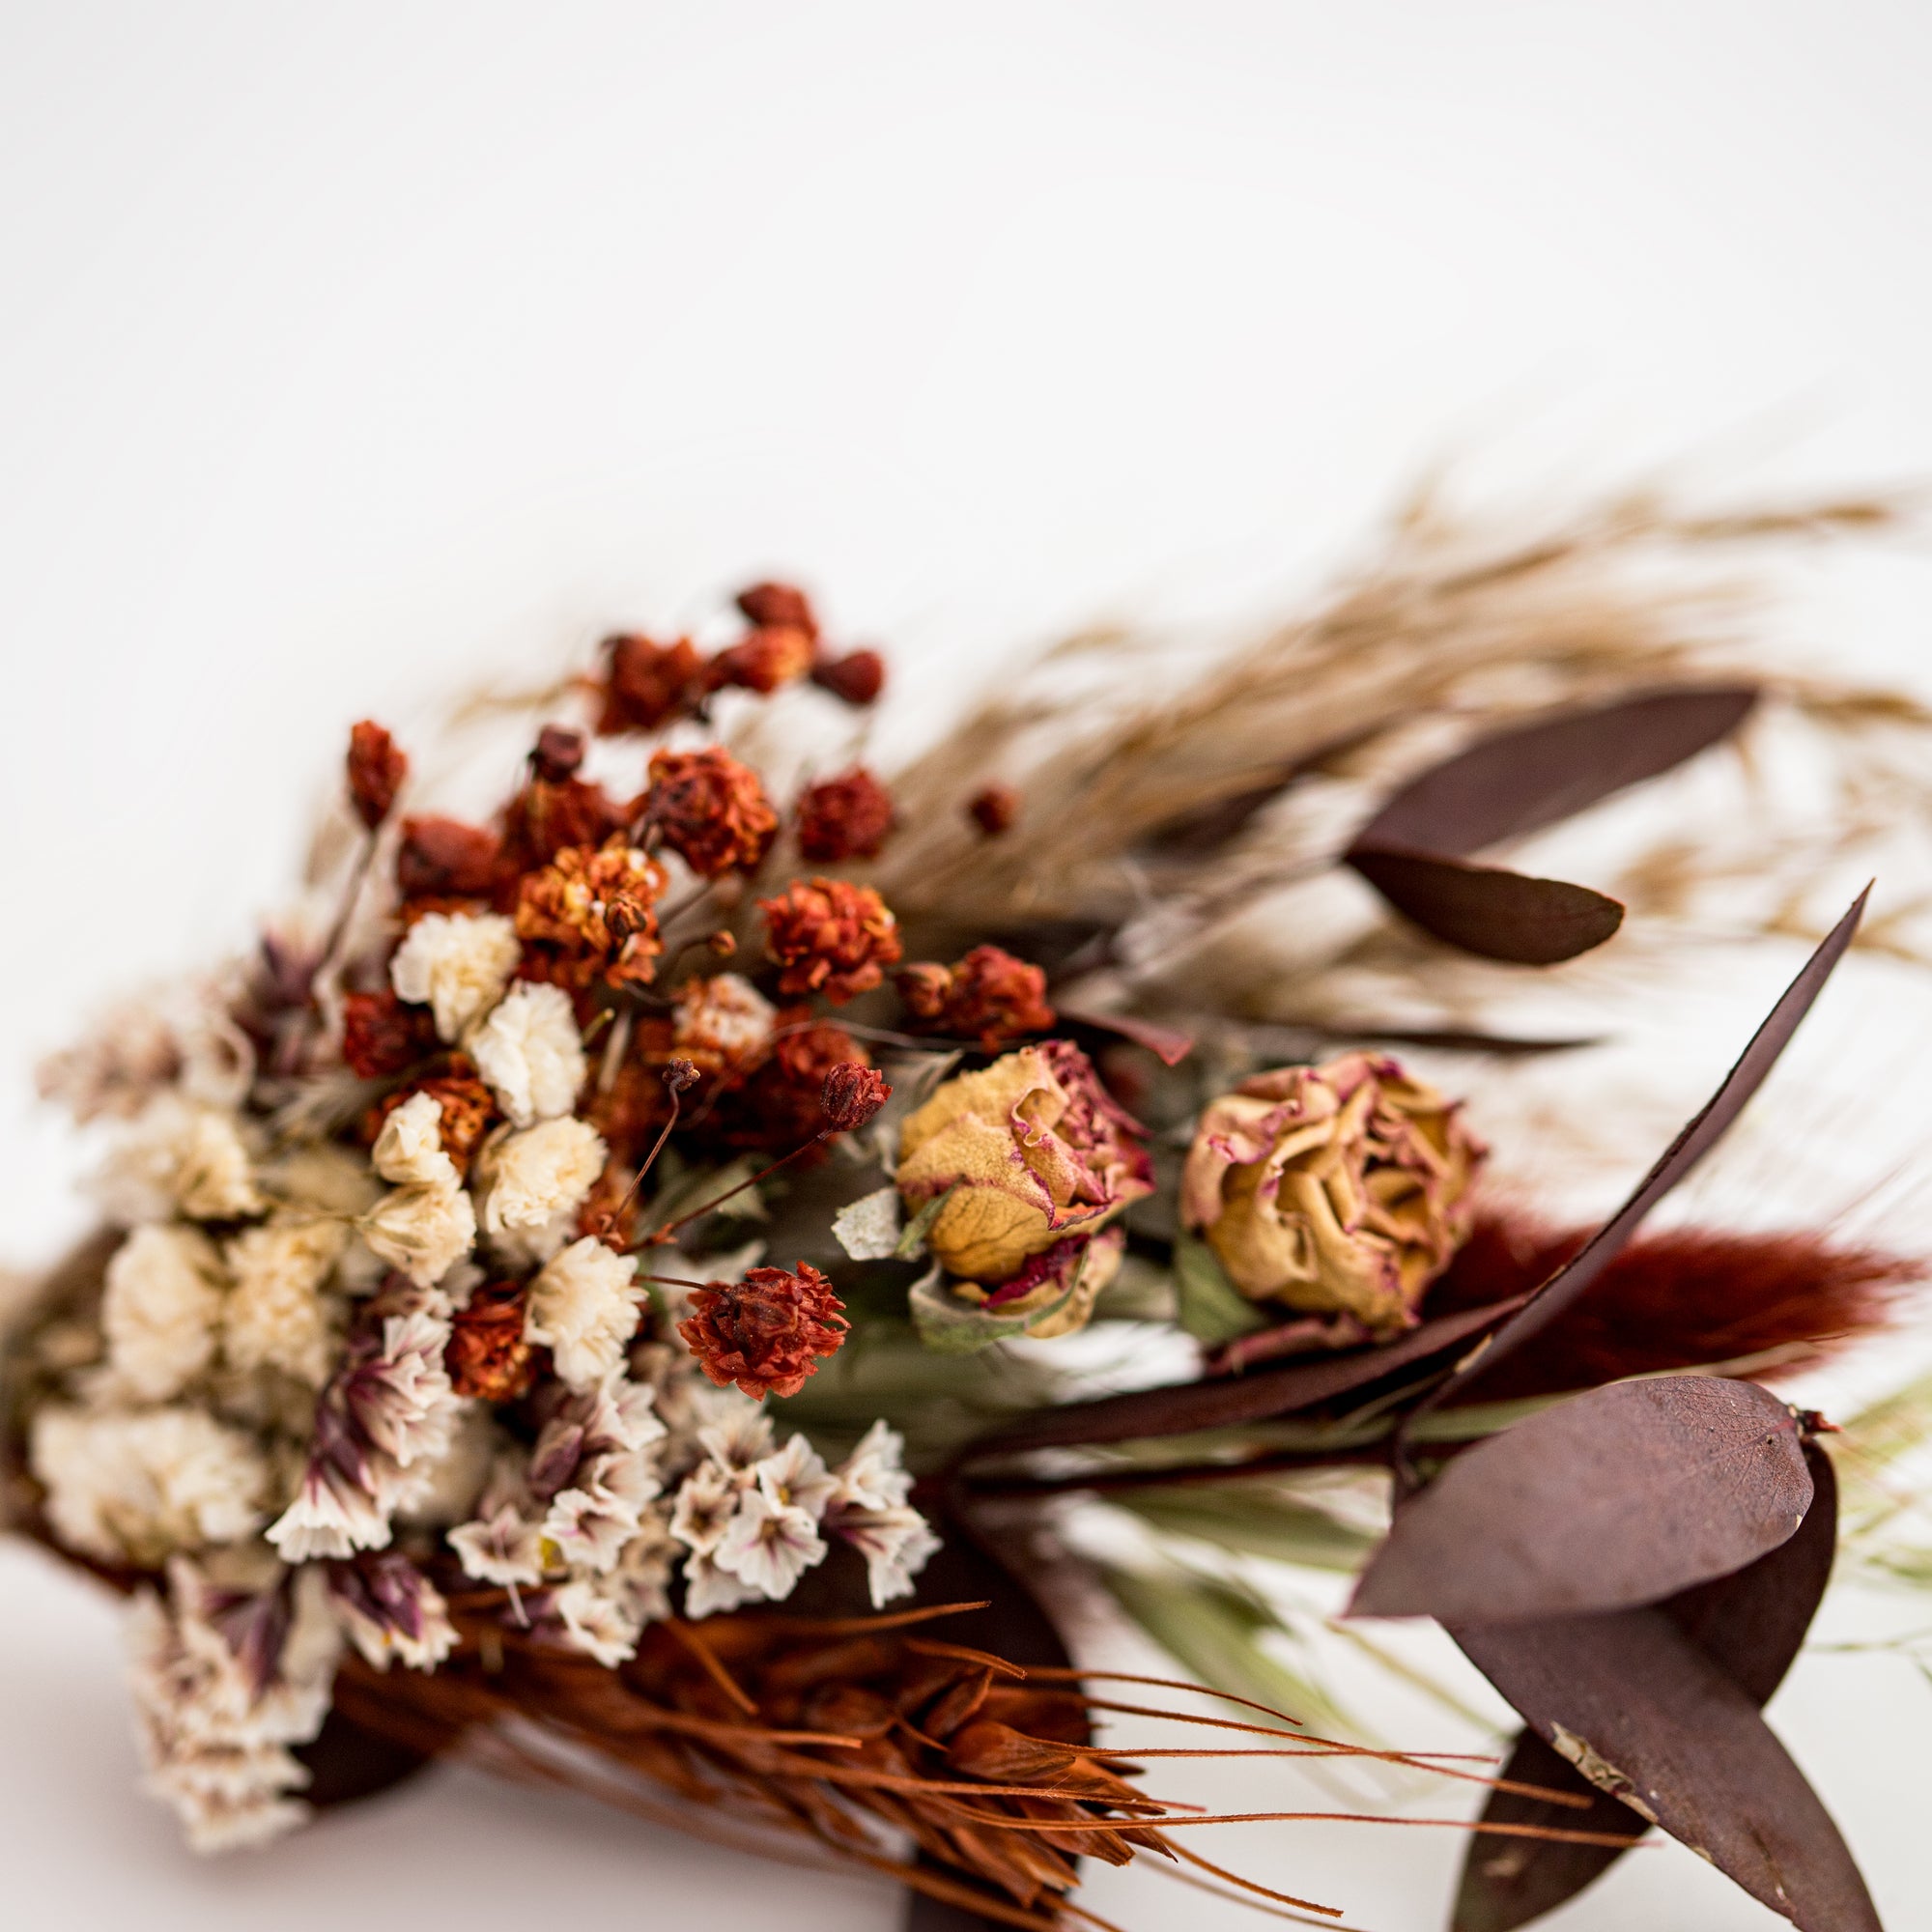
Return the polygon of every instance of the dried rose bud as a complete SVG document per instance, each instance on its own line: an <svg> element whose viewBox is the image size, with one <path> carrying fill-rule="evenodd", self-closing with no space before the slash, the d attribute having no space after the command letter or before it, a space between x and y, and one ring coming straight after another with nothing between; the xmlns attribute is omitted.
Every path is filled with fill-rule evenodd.
<svg viewBox="0 0 1932 1932"><path fill-rule="evenodd" d="M739 643L714 656L706 673L713 688L733 686L768 695L805 675L811 668L814 653L813 638L806 631L780 624L756 629Z"/></svg>
<svg viewBox="0 0 1932 1932"><path fill-rule="evenodd" d="M792 585L768 582L754 584L740 592L735 601L738 609L755 627L783 627L799 631L813 639L817 638L819 626L809 599L803 591Z"/></svg>
<svg viewBox="0 0 1932 1932"><path fill-rule="evenodd" d="M366 827L374 831L387 816L409 771L409 760L384 726L366 720L352 725L347 761L348 787L355 809Z"/></svg>
<svg viewBox="0 0 1932 1932"><path fill-rule="evenodd" d="M827 1074L822 1089L822 1107L833 1129L839 1132L851 1132L868 1122L883 1106L893 1091L877 1070L847 1061L835 1065Z"/></svg>
<svg viewBox="0 0 1932 1932"><path fill-rule="evenodd" d="M902 1125L897 1186L913 1211L942 1196L948 1197L926 1236L929 1248L951 1273L980 1284L999 1284L1021 1272L1029 1259L1070 1236L1094 1234L1131 1202L1152 1192L1152 1172L1140 1126L1105 1092L1086 1056L1065 1040L1051 1040L1008 1054L983 1070L960 1075L941 1086Z"/></svg>
<svg viewBox="0 0 1932 1932"><path fill-rule="evenodd" d="M397 858L397 884L405 897L476 897L489 895L496 886L501 855L500 841L494 832L445 817L430 816L405 818L403 842Z"/></svg>
<svg viewBox="0 0 1932 1932"><path fill-rule="evenodd" d="M655 959L662 950L654 910L668 884L663 866L617 835L598 848L566 847L546 867L522 878L515 919L517 935L525 942L524 974L581 990L600 977L612 987L649 983L655 973Z"/></svg>
<svg viewBox="0 0 1932 1932"><path fill-rule="evenodd" d="M896 963L902 953L895 919L874 889L816 877L795 882L777 897L758 901L766 922L768 954L782 970L779 987L786 997L817 992L838 1005L882 982L884 968Z"/></svg>
<svg viewBox="0 0 1932 1932"><path fill-rule="evenodd" d="M426 1006L405 1005L390 987L377 992L355 992L344 996L342 1057L349 1069L362 1079L392 1078L440 1050L432 1010Z"/></svg>
<svg viewBox="0 0 1932 1932"><path fill-rule="evenodd" d="M895 976L895 982L910 1020L924 1029L958 1038L977 1038L982 1051L990 1053L1022 1037L1052 1029L1057 1016L1046 1001L1044 970L992 946L980 946L951 969L928 963L915 964Z"/></svg>
<svg viewBox="0 0 1932 1932"><path fill-rule="evenodd" d="M1458 1106L1383 1056L1354 1051L1317 1066L1291 1066L1252 1077L1206 1108L1185 1164L1179 1204L1185 1225L1205 1235L1235 1286L1247 1297L1311 1313L1348 1312L1377 1333L1392 1333L1411 1324L1424 1291L1447 1264L1470 1229L1472 1180L1487 1151L1463 1123Z"/></svg>
<svg viewBox="0 0 1932 1932"><path fill-rule="evenodd" d="M529 1391L537 1371L536 1350L525 1336L526 1316L523 1284L505 1281L482 1285L472 1291L468 1306L452 1318L450 1335L444 1349L444 1362L454 1393L495 1404L512 1403Z"/></svg>
<svg viewBox="0 0 1932 1932"><path fill-rule="evenodd" d="M635 813L659 830L665 840L699 875L712 879L733 870L754 870L776 836L778 820L755 773L714 745L695 753L659 752L650 759L648 790L634 808Z"/></svg>
<svg viewBox="0 0 1932 1932"><path fill-rule="evenodd" d="M797 802L797 835L800 853L814 864L839 864L853 858L876 858L895 820L891 793L865 767L855 767L844 774L807 787Z"/></svg>
<svg viewBox="0 0 1932 1932"><path fill-rule="evenodd" d="M691 1294L691 1316L679 1323L678 1331L712 1382L721 1387L733 1384L754 1400L767 1396L793 1397L816 1369L816 1362L838 1352L849 1325L827 1279L807 1263L794 1273L768 1267L752 1268L740 1283L712 1282Z"/></svg>
<svg viewBox="0 0 1932 1932"><path fill-rule="evenodd" d="M603 706L595 728L600 735L652 730L696 709L705 691L705 667L699 654L688 639L664 646L641 635L618 635L604 640L607 667L603 687Z"/></svg>
<svg viewBox="0 0 1932 1932"><path fill-rule="evenodd" d="M586 751L584 734L573 728L547 724L540 731L537 743L530 755L530 763L536 776L551 782L560 782L575 776L582 764Z"/></svg>
<svg viewBox="0 0 1932 1932"><path fill-rule="evenodd" d="M864 708L875 702L883 690L886 674L885 661L877 651L862 649L837 658L820 657L814 663L810 673L811 682L852 706Z"/></svg>
<svg viewBox="0 0 1932 1932"><path fill-rule="evenodd" d="M473 1155L491 1127L502 1117L489 1089L477 1076L468 1055L449 1055L447 1069L413 1082L385 1096L373 1112L370 1123L378 1132L389 1114L418 1093L427 1093L437 1101L440 1115L440 1145L461 1174L467 1174Z"/></svg>
<svg viewBox="0 0 1932 1932"><path fill-rule="evenodd" d="M1019 794L1010 786L994 782L983 788L969 801L966 810L985 838L999 837L1009 831L1016 821L1020 804Z"/></svg>

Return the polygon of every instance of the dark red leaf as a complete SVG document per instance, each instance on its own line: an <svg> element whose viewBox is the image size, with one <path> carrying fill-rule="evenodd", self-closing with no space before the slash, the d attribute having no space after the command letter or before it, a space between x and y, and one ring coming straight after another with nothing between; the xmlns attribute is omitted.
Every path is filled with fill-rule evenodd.
<svg viewBox="0 0 1932 1932"><path fill-rule="evenodd" d="M1399 1509L1389 1534L1356 1586L1350 1615L1433 1615L1446 1623L1518 1621L1640 1605L1739 1569L1792 1537L1812 1501L1812 1487L1792 1410L1755 1383L1689 1376L1612 1384L1560 1403L1468 1449Z"/></svg>
<svg viewBox="0 0 1932 1932"><path fill-rule="evenodd" d="M1799 1652L1829 1577L1836 1538L1836 1483L1831 1460L1813 1443L1804 1452L1814 1483L1814 1501L1797 1534L1740 1572L1686 1590L1659 1608L1761 1708L1770 1699ZM1500 1841L1472 1838L1464 1865L1452 1932L1511 1932L1573 1897L1622 1854L1612 1848L1528 1839ZM1590 1815L1507 1792L1492 1792L1484 1819L1584 1831L1616 1831L1631 1815L1620 1803L1599 1792L1531 1730L1520 1736L1503 1777L1595 1799Z"/></svg>
<svg viewBox="0 0 1932 1932"><path fill-rule="evenodd" d="M1736 730L1757 701L1756 688L1736 686L1659 691L1586 709L1563 711L1492 735L1412 780L1393 796L1356 837L1356 846L1394 847L1459 857L1564 820L1621 790L1673 768Z"/></svg>
<svg viewBox="0 0 1932 1932"><path fill-rule="evenodd" d="M1192 1051L1196 1042L1192 1035L1132 1016L1075 1009L1061 1008L1061 1017L1065 1021L1117 1036L1152 1052L1169 1066L1175 1066Z"/></svg>
<svg viewBox="0 0 1932 1932"><path fill-rule="evenodd" d="M1403 1457L1415 1420L1453 1395L1463 1399L1468 1382L1537 1333L1590 1287L1630 1240L1649 1211L1688 1175L1720 1138L1759 1088L1850 945L1868 897L1868 887L1814 952L1778 1001L1711 1099L1680 1132L1616 1214L1499 1329L1488 1347L1467 1360L1406 1418L1396 1441Z"/></svg>
<svg viewBox="0 0 1932 1932"><path fill-rule="evenodd" d="M1347 854L1347 861L1397 910L1434 936L1476 955L1517 964L1547 965L1569 959L1605 942L1620 927L1624 909L1619 902L1580 886L1410 850L1358 844Z"/></svg>

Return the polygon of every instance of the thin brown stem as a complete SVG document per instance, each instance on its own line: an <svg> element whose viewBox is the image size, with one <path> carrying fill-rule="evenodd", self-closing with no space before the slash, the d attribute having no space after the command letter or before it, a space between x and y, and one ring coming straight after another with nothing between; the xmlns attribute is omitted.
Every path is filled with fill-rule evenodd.
<svg viewBox="0 0 1932 1932"><path fill-rule="evenodd" d="M828 1127L818 1131L800 1147L720 1194L660 1228L637 1245L644 1247L668 1244L678 1231L761 1181L829 1137L833 1130ZM666 1136L671 1130L667 1125Z"/></svg>

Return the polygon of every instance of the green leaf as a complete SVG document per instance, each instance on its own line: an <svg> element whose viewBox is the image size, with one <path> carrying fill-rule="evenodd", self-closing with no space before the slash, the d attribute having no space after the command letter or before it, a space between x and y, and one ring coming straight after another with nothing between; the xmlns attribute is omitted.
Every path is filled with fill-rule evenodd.
<svg viewBox="0 0 1932 1932"><path fill-rule="evenodd" d="M1272 1485L1233 1483L1122 1491L1108 1500L1141 1518L1159 1532L1195 1538L1235 1553L1247 1554L1308 1568L1350 1574L1356 1573L1379 1538L1369 1531L1344 1523L1323 1511L1289 1497Z"/></svg>
<svg viewBox="0 0 1932 1932"><path fill-rule="evenodd" d="M1177 1236L1173 1253L1179 1325L1196 1339L1212 1348L1267 1326L1266 1317L1241 1296L1226 1274L1212 1249L1204 1241L1183 1232Z"/></svg>
<svg viewBox="0 0 1932 1932"><path fill-rule="evenodd" d="M908 1302L914 1323L925 1348L945 1353L973 1353L1000 1341L1023 1336L1033 1324L1063 1309L1078 1289L1080 1274L1078 1270L1063 1294L1046 1305L1021 1314L1005 1315L974 1305L949 1289L937 1264L909 1291Z"/></svg>
<svg viewBox="0 0 1932 1932"><path fill-rule="evenodd" d="M893 1252L895 1259L916 1261L925 1254L925 1237L954 1190L949 1189L925 1203L905 1226Z"/></svg>

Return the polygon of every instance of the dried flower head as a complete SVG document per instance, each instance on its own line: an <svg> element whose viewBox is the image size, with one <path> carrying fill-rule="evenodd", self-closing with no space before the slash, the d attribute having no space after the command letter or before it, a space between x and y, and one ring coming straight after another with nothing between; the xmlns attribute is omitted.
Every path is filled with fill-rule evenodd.
<svg viewBox="0 0 1932 1932"><path fill-rule="evenodd" d="M837 865L854 858L876 858L895 824L894 802L888 789L864 766L855 766L848 772L807 787L798 800L796 811L797 839L802 856L813 864Z"/></svg>
<svg viewBox="0 0 1932 1932"><path fill-rule="evenodd" d="M151 1223L135 1229L113 1254L106 1268L100 1319L109 1367L117 1382L142 1402L169 1400L206 1368L213 1355L226 1281L217 1249L197 1229Z"/></svg>
<svg viewBox="0 0 1932 1932"><path fill-rule="evenodd" d="M352 803L364 825L373 831L386 819L408 773L409 760L384 727L367 719L353 725L346 763L348 786Z"/></svg>
<svg viewBox="0 0 1932 1932"><path fill-rule="evenodd" d="M1314 1313L1345 1312L1378 1333L1394 1332L1411 1323L1424 1290L1448 1264L1471 1225L1470 1186L1486 1151L1462 1121L1460 1107L1385 1057L1355 1051L1317 1066L1288 1067L1249 1078L1205 1110L1186 1161L1179 1206L1186 1225L1205 1234L1234 1284L1246 1297Z"/></svg>
<svg viewBox="0 0 1932 1932"><path fill-rule="evenodd" d="M586 753L587 746L584 734L576 728L547 724L541 729L529 760L533 776L549 783L560 783L576 776Z"/></svg>
<svg viewBox="0 0 1932 1932"><path fill-rule="evenodd" d="M714 1120L720 1137L727 1146L787 1154L829 1126L824 1107L824 1085L829 1074L840 1064L869 1067L870 1056L845 1030L830 1021L810 1019L808 1009L794 1008L782 1011L767 1056L739 1086L724 1088Z"/></svg>
<svg viewBox="0 0 1932 1932"><path fill-rule="evenodd" d="M893 1091L880 1073L871 1067L852 1062L835 1064L824 1079L821 1106L833 1131L850 1132L867 1123L884 1105Z"/></svg>
<svg viewBox="0 0 1932 1932"><path fill-rule="evenodd" d="M565 846L597 846L621 827L627 814L599 785L575 776L583 752L582 735L554 725L546 727L530 756L530 776L505 809L499 876L520 874L547 864Z"/></svg>
<svg viewBox="0 0 1932 1932"><path fill-rule="evenodd" d="M431 912L415 922L390 962L390 980L396 994L406 1002L430 1005L440 1038L454 1042L498 1001L516 970L521 952L517 931L509 920L494 913L478 914Z"/></svg>
<svg viewBox="0 0 1932 1932"><path fill-rule="evenodd" d="M776 1010L749 980L737 974L725 973L687 980L678 990L672 1040L677 1052L712 1071L744 1066L764 1053L770 1043L777 1020Z"/></svg>
<svg viewBox="0 0 1932 1932"><path fill-rule="evenodd" d="M565 987L584 988L600 978L612 988L648 983L655 974L655 959L661 952L655 910L668 882L662 866L618 835L599 848L572 847L559 851L549 865L522 879L515 928L528 948L526 971Z"/></svg>
<svg viewBox="0 0 1932 1932"><path fill-rule="evenodd" d="M751 1269L740 1283L713 1282L691 1294L691 1314L677 1328L708 1378L721 1387L732 1384L751 1398L795 1395L816 1369L816 1361L837 1353L849 1325L826 1277L806 1263L795 1273L766 1266Z"/></svg>
<svg viewBox="0 0 1932 1932"><path fill-rule="evenodd" d="M967 803L967 813L984 837L996 838L1010 830L1018 817L1020 796L1013 787L1001 783L992 783L982 788Z"/></svg>
<svg viewBox="0 0 1932 1932"><path fill-rule="evenodd" d="M815 647L811 634L787 625L773 624L756 628L742 641L715 655L708 668L708 679L714 687L735 686L766 696L805 675L811 668Z"/></svg>
<svg viewBox="0 0 1932 1932"><path fill-rule="evenodd" d="M622 1363L624 1350L639 1323L642 1298L636 1260L616 1253L596 1238L581 1237L551 1259L530 1285L526 1307L525 1339L553 1350L558 1378L574 1388L587 1387L607 1377Z"/></svg>
<svg viewBox="0 0 1932 1932"><path fill-rule="evenodd" d="M487 1145L477 1164L478 1185L485 1191L480 1223L495 1248L508 1260L549 1261L570 1237L576 1214L605 1168L608 1152L605 1142L587 1122L569 1116L539 1122Z"/></svg>
<svg viewBox="0 0 1932 1932"><path fill-rule="evenodd" d="M436 1052L439 1043L433 1015L422 1007L406 1005L389 986L378 992L351 992L343 1001L342 1057L347 1067L362 1079L384 1079L400 1074Z"/></svg>
<svg viewBox="0 0 1932 1932"><path fill-rule="evenodd" d="M468 1304L454 1316L444 1360L455 1393L493 1404L507 1404L521 1399L529 1389L537 1371L537 1351L525 1336L526 1316L523 1285L512 1280L481 1284L471 1291Z"/></svg>
<svg viewBox="0 0 1932 1932"><path fill-rule="evenodd" d="M406 899L442 900L490 897L496 886L501 863L501 842L497 833L443 816L406 817L396 867L397 885Z"/></svg>
<svg viewBox="0 0 1932 1932"><path fill-rule="evenodd" d="M886 967L896 963L902 952L895 919L875 890L842 881L815 878L795 882L777 897L758 901L765 919L768 955L782 968L780 988L787 997L817 993L838 1005L880 983Z"/></svg>
<svg viewBox="0 0 1932 1932"><path fill-rule="evenodd" d="M374 1130L378 1135L393 1111L417 1094L425 1094L436 1103L440 1117L440 1144L459 1175L467 1174L477 1148L499 1117L491 1090L471 1070L472 1063L466 1055L448 1056L447 1070L424 1076L385 1096L374 1110Z"/></svg>
<svg viewBox="0 0 1932 1932"><path fill-rule="evenodd" d="M575 1009L569 995L557 986L525 981L514 986L469 1039L469 1052L489 1090L512 1123L520 1127L572 1111L588 1069ZM447 1112L445 1108L444 1145L454 1153ZM468 1168L468 1149L459 1157L459 1164Z"/></svg>
<svg viewBox="0 0 1932 1932"><path fill-rule="evenodd" d="M1045 999L1044 970L989 945L975 948L952 968L923 963L908 967L895 978L907 1016L918 1028L952 1037L978 1040L982 1051L991 1053L1027 1036L1051 1030L1057 1016Z"/></svg>
<svg viewBox="0 0 1932 1932"><path fill-rule="evenodd" d="M795 586L776 582L760 582L742 590L734 600L739 611L753 625L759 627L782 627L802 632L814 639L819 635L818 621L809 599L804 591Z"/></svg>
<svg viewBox="0 0 1932 1932"><path fill-rule="evenodd" d="M776 836L778 820L755 773L715 745L693 753L658 752L650 760L648 788L638 809L641 816L698 875L713 879L730 871L755 870Z"/></svg>
<svg viewBox="0 0 1932 1932"><path fill-rule="evenodd" d="M811 682L854 707L868 707L877 700L884 687L886 672L885 661L878 652L870 649L862 649L838 657L821 656L815 660L810 674Z"/></svg>
<svg viewBox="0 0 1932 1932"><path fill-rule="evenodd" d="M705 666L691 640L682 639L664 646L641 635L616 635L605 640L606 671L602 686L602 707L596 727L600 735L654 730L696 708L705 690Z"/></svg>

